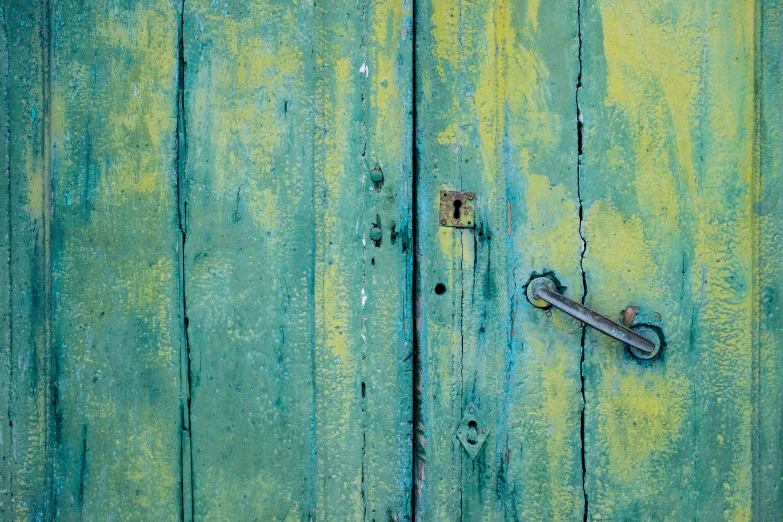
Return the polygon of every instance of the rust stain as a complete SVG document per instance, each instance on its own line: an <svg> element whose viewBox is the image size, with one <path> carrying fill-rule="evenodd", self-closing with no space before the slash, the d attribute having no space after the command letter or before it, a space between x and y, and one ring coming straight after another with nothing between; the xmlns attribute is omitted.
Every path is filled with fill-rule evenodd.
<svg viewBox="0 0 783 522"><path fill-rule="evenodd" d="M474 211L474 206L475 192L462 192L442 190L440 194L439 215L440 226L460 228L475 228Z"/></svg>
<svg viewBox="0 0 783 522"><path fill-rule="evenodd" d="M622 321L625 326L631 326L638 312L639 308L634 306L629 306L621 312Z"/></svg>

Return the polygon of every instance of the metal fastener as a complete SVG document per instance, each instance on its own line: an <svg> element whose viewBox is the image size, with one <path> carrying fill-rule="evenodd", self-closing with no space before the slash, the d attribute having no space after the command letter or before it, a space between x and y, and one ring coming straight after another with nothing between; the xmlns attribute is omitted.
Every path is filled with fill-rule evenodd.
<svg viewBox="0 0 783 522"><path fill-rule="evenodd" d="M370 178L373 183L380 183L384 180L384 176L382 171L380 167L376 167L371 170L370 174Z"/></svg>
<svg viewBox="0 0 783 522"><path fill-rule="evenodd" d="M377 226L373 226L369 232L369 236L372 241L377 242L381 241L382 237L382 232L381 228Z"/></svg>
<svg viewBox="0 0 783 522"><path fill-rule="evenodd" d="M476 196L474 192L462 192L443 190L440 192L439 211L439 222L441 226L445 226L459 228L475 228L474 213L474 201Z"/></svg>
<svg viewBox="0 0 783 522"><path fill-rule="evenodd" d="M488 428L481 418L475 405L471 403L466 408L465 414L460 423L457 430L457 436L466 452L467 452L471 459L475 459L488 436Z"/></svg>

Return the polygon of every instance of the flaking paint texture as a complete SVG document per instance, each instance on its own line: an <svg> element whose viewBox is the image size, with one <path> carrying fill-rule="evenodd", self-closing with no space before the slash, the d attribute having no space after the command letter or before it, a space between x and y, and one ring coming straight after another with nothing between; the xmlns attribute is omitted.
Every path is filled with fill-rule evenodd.
<svg viewBox="0 0 783 522"><path fill-rule="evenodd" d="M81 1L4 2L0 30L0 133L5 175L0 197L0 307L0 517L4 520L637 520L778 520L783 509L781 452L780 269L781 208L780 47L783 12L777 0L755 2L462 0L409 2L207 1ZM629 304L660 315L667 344L658 359L639 363L619 346L563 315L534 309L523 296L532 273L555 272L566 294L614 317ZM477 192L475 230L438 227L437 194L444 189ZM462 449L455 430L471 403L487 423L489 436L474 460Z"/></svg>

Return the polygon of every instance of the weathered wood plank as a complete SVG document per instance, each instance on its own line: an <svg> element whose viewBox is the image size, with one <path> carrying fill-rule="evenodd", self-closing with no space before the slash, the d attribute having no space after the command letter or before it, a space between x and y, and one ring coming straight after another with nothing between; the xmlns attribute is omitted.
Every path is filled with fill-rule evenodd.
<svg viewBox="0 0 783 522"><path fill-rule="evenodd" d="M51 123L53 214L52 222L53 310L52 342L56 355L56 457L55 462L56 514L59 519L173 520L181 517L179 360L181 321L177 312L179 303L176 144L178 4L168 1L122 1L114 3L62 1L52 4Z"/></svg>
<svg viewBox="0 0 783 522"><path fill-rule="evenodd" d="M411 334L410 329L410 138L410 9L398 0L358 4L262 1L235 7L202 2L186 2L185 22L187 163L186 172L186 292L193 395L191 404L195 513L198 519L310 520L409 519L410 483ZM379 247L367 234L376 222L383 231ZM383 172L383 183L371 181L372 169Z"/></svg>
<svg viewBox="0 0 783 522"><path fill-rule="evenodd" d="M755 374L756 404L755 487L754 520L776 522L783 512L783 379L783 312L780 302L783 295L783 266L781 262L781 238L783 234L783 126L783 66L783 3L778 0L764 0L760 5L760 17L757 21L757 82L759 156L759 175L756 191L757 217L755 235L756 245L756 280L754 301L757 305L759 357Z"/></svg>
<svg viewBox="0 0 783 522"><path fill-rule="evenodd" d="M4 145L0 161L6 167L3 172L2 186L4 190L0 190L0 214L3 224L0 230L0 301L2 308L2 316L0 320L0 365L1 371L0 390L0 513L6 518L11 519L12 493L12 478L15 465L13 461L11 428L13 421L11 414L12 394L12 341L11 268L11 205L10 139ZM5 103L0 108L0 135L9 136L8 88L8 73L0 77L0 95ZM0 21L4 30L0 36L0 70L8 71L9 67L7 24L7 7L4 3Z"/></svg>
<svg viewBox="0 0 783 522"><path fill-rule="evenodd" d="M417 8L418 251L418 321L420 391L416 446L417 518L423 520L581 520L583 503L580 450L580 336L568 334L579 325L561 316L548 317L525 301L525 286L532 273L555 270L573 298L581 297L575 96L578 69L577 14L575 2L512 2L487 0L474 2L420 2ZM476 228L462 230L438 226L438 198L441 189L476 191ZM488 438L474 462L454 435L469 404L474 404L489 429Z"/></svg>
<svg viewBox="0 0 783 522"><path fill-rule="evenodd" d="M50 436L51 432L50 353L48 349L49 317L49 268L48 255L49 217L48 164L46 126L47 97L46 84L49 47L47 5L43 2L5 2L3 6L2 55L1 71L3 86L2 129L3 185L0 198L2 213L2 270L1 283L3 325L0 424L1 466L0 517L4 520L43 520L52 517Z"/></svg>
<svg viewBox="0 0 783 522"><path fill-rule="evenodd" d="M314 18L311 4L261 1L231 5L206 1L190 1L185 4L184 22L186 134L185 145L187 160L183 210L186 216L185 265L189 347L191 359L191 420L195 519L203 520L308 520L314 510L313 370L312 339L314 213L312 199L312 37Z"/></svg>
<svg viewBox="0 0 783 522"><path fill-rule="evenodd" d="M619 344L591 330L586 337L584 374L586 393L585 431L586 483L590 520L747 520L751 518L753 307L752 202L754 131L754 2L711 0L704 3L591 0L582 4L583 86L578 102L584 119L584 163L580 182L584 208L585 261L588 305L616 316L628 304L660 313L667 345L659 358L643 363L633 359Z"/></svg>
<svg viewBox="0 0 783 522"><path fill-rule="evenodd" d="M411 3L400 0L348 4L338 1L316 2L315 179L316 240L315 309L317 499L318 517L323 520L410 520L410 468L412 344L410 290L411 246L411 87ZM373 182L382 174L383 182Z"/></svg>

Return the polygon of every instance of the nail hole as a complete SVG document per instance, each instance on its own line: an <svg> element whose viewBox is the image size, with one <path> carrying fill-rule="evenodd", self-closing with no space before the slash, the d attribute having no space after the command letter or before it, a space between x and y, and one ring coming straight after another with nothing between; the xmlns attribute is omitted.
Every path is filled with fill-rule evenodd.
<svg viewBox="0 0 783 522"><path fill-rule="evenodd" d="M443 295L446 291L446 287L443 283L438 283L435 287L435 293L438 295Z"/></svg>
<svg viewBox="0 0 783 522"><path fill-rule="evenodd" d="M466 436L467 442L474 446L478 441L478 434L477 425L476 421L471 420L468 424L468 431Z"/></svg>

